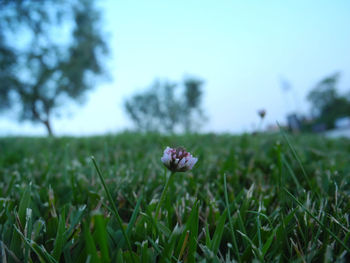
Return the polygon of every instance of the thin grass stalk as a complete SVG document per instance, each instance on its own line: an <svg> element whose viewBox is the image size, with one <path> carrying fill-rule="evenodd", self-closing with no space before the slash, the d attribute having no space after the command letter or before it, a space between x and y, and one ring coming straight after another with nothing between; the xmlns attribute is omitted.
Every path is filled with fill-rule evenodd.
<svg viewBox="0 0 350 263"><path fill-rule="evenodd" d="M291 151L298 164L302 171L302 173L310 189L313 189L309 178L299 157L299 156L293 146L290 142L287 136L277 121L277 124L280 130L280 132L282 136L287 143L287 144ZM319 195L317 191L316 194L319 198Z"/></svg>
<svg viewBox="0 0 350 263"><path fill-rule="evenodd" d="M127 243L128 247L129 248L132 261L135 263L132 253L132 250L131 243L123 227L123 223L121 218L116 207L113 199L108 189L101 172L100 171L98 167L94 157L92 156L91 158L98 174L106 193L110 203L111 203L112 207L118 223L121 229L123 235Z"/></svg>

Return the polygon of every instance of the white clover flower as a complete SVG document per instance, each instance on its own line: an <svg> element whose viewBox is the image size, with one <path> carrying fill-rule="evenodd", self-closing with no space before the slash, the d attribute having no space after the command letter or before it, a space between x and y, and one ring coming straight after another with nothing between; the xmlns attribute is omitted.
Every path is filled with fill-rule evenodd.
<svg viewBox="0 0 350 263"><path fill-rule="evenodd" d="M198 160L199 159L192 156L192 155L183 148L181 147L173 149L174 148L167 147L164 151L163 158L162 156L161 160L166 167L173 172L184 172L192 169L194 165Z"/></svg>

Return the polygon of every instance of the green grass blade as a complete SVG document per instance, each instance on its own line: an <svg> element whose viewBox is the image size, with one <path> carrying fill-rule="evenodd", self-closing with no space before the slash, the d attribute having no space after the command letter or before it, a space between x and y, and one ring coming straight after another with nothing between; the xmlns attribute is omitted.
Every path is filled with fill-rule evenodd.
<svg viewBox="0 0 350 263"><path fill-rule="evenodd" d="M98 167L94 157L91 157L93 163L99 176L106 193L110 203L111 203L113 210L120 228L124 237L127 242L128 247L131 252L132 250L131 243L125 231L123 226L123 222L119 214L114 201L110 193L106 184L105 183L103 176Z"/></svg>
<svg viewBox="0 0 350 263"><path fill-rule="evenodd" d="M261 253L260 253L259 249L254 243L246 234L241 232L242 231L237 230L238 233L244 238L248 241L252 248L255 253L255 255L259 258L260 262L264 262L264 260Z"/></svg>
<svg viewBox="0 0 350 263"><path fill-rule="evenodd" d="M259 206L258 213L256 218L257 224L257 230L258 242L259 246L258 248L261 255L262 244L261 233L260 213L261 211L261 202L259 202Z"/></svg>
<svg viewBox="0 0 350 263"><path fill-rule="evenodd" d="M211 242L212 242L210 237L210 233L208 223L206 223L205 227L205 231L206 243L205 243L207 248L210 247L211 247Z"/></svg>
<svg viewBox="0 0 350 263"><path fill-rule="evenodd" d="M27 208L30 208L31 198L31 182L26 189L23 194L19 205L18 214L22 227L24 228L26 220L26 212Z"/></svg>
<svg viewBox="0 0 350 263"><path fill-rule="evenodd" d="M268 250L270 247L276 235L277 229L276 227L273 232L270 235L266 241L263 247L262 248L261 253L262 251L262 257L264 257L268 251Z"/></svg>
<svg viewBox="0 0 350 263"><path fill-rule="evenodd" d="M135 224L137 217L139 213L139 210L141 202L143 198L142 195L141 195L138 200L135 207L129 222L127 227L126 232L127 236L130 236L131 231L133 227Z"/></svg>
<svg viewBox="0 0 350 263"><path fill-rule="evenodd" d="M194 263L195 263L195 256L197 248L198 229L199 219L199 202L196 202L193 209L192 210L190 217L188 228L190 235L189 233L188 251L187 258L187 262Z"/></svg>
<svg viewBox="0 0 350 263"><path fill-rule="evenodd" d="M26 219L27 208L30 208L31 198L31 184L29 184L26 188L21 198L19 205L18 212L19 213L14 216L17 218L17 224L23 232L25 227ZM17 231L13 230L12 238L10 248L18 258L23 259L23 251L21 248L21 238Z"/></svg>
<svg viewBox="0 0 350 263"><path fill-rule="evenodd" d="M109 252L108 245L108 236L106 228L106 225L102 214L94 214L93 218L95 222L95 231L97 242L99 246L101 254L101 257L102 263L105 263L110 262Z"/></svg>
<svg viewBox="0 0 350 263"><path fill-rule="evenodd" d="M219 219L212 239L211 244L209 247L215 255L219 252L218 251L221 241L223 233L227 215L227 209L225 209L225 210Z"/></svg>
<svg viewBox="0 0 350 263"><path fill-rule="evenodd" d="M151 258L152 258L150 251L148 247L148 240L144 241L143 241L141 245L141 263L147 263L151 262Z"/></svg>
<svg viewBox="0 0 350 263"><path fill-rule="evenodd" d="M11 178L10 183L9 183L5 193L4 196L8 196L12 189L16 178L16 174L13 174Z"/></svg>
<svg viewBox="0 0 350 263"><path fill-rule="evenodd" d="M74 231L74 230L81 221L82 218L87 206L85 205L81 205L83 206L79 206L78 211L75 211L71 216L70 223L70 227L66 230L64 235L68 238L71 236Z"/></svg>
<svg viewBox="0 0 350 263"><path fill-rule="evenodd" d="M303 187L301 185L294 172L287 161L284 156L282 157L283 163L287 169L291 176L293 180L296 185L296 189L303 189Z"/></svg>
<svg viewBox="0 0 350 263"><path fill-rule="evenodd" d="M230 229L234 246L236 256L238 260L238 262L241 262L240 254L239 251L236 238L235 233L233 226L233 224L231 216L230 207L228 199L227 187L226 178L226 173L224 176L224 189L225 199L226 207L228 214Z"/></svg>
<svg viewBox="0 0 350 263"><path fill-rule="evenodd" d="M161 261L171 260L172 257L174 257L175 249L176 244L183 231L183 227L180 227L177 225L176 224L171 234L166 238L165 237L164 247L162 253L162 259Z"/></svg>
<svg viewBox="0 0 350 263"><path fill-rule="evenodd" d="M84 234L85 248L87 257L91 256L91 262L101 263L99 262L101 262L97 252L96 246L92 236L88 227L88 225L85 221L85 223L83 223L83 230Z"/></svg>
<svg viewBox="0 0 350 263"><path fill-rule="evenodd" d="M302 173L310 189L313 189L308 175L307 174L301 161L298 154L297 153L294 147L290 142L288 138L280 126L279 123L277 123L280 129L280 134L281 132L282 136L287 143L287 144L291 151L294 157L297 161L298 164L302 171Z"/></svg>
<svg viewBox="0 0 350 263"><path fill-rule="evenodd" d="M57 262L46 250L43 246L40 246L33 241L30 240L26 238L16 226L14 226L14 228L20 236L25 243L36 253L40 260L40 262L49 263L57 263Z"/></svg>
<svg viewBox="0 0 350 263"><path fill-rule="evenodd" d="M117 252L116 261L114 261L119 263L120 262L124 262L123 257L123 253L121 249L118 249Z"/></svg>
<svg viewBox="0 0 350 263"><path fill-rule="evenodd" d="M155 221L154 219L154 221L156 224L158 230L167 238L169 238L171 234L171 230L168 228L163 224L159 221Z"/></svg>
<svg viewBox="0 0 350 263"><path fill-rule="evenodd" d="M336 241L342 245L344 249L345 249L349 252L350 252L350 248L348 247L347 246L343 241L339 239L337 235L336 235L327 227L315 216L306 208L303 205L298 199L285 188L284 189L287 193L301 208L315 220L318 224L334 238L335 238Z"/></svg>
<svg viewBox="0 0 350 263"><path fill-rule="evenodd" d="M199 213L198 211L199 207L199 203L197 200L189 216L185 225L185 227L180 237L175 251L177 255L180 255L182 249L184 245L185 242L187 246L187 257L184 261L194 262L195 253L197 248L198 228ZM187 240L189 241L185 241L188 234Z"/></svg>
<svg viewBox="0 0 350 263"><path fill-rule="evenodd" d="M63 245L64 247L65 239L65 211L63 208L60 217L59 215L59 220L58 225L57 232L55 240L54 247L52 254L53 258L55 258L56 261L59 261L61 256Z"/></svg>

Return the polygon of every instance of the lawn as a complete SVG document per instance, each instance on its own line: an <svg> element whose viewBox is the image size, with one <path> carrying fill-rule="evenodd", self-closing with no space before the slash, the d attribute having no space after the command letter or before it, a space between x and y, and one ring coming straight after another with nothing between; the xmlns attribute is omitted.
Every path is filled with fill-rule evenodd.
<svg viewBox="0 0 350 263"><path fill-rule="evenodd" d="M80 138L0 138L0 251L2 262L218 262L253 262L350 262L350 140L342 139L332 140L313 135L287 135L283 133L268 135L218 135L214 134L170 136L151 134L124 133L116 135ZM170 174L162 164L160 159L166 146L182 146L199 159L192 170L184 173L176 173L157 215L155 211L167 178ZM105 190L91 157L93 156L109 191L111 199Z"/></svg>

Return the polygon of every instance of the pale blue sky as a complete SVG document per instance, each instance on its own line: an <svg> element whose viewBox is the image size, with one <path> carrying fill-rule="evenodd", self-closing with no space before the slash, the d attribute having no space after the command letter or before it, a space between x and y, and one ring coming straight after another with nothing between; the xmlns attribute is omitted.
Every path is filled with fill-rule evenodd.
<svg viewBox="0 0 350 263"><path fill-rule="evenodd" d="M306 114L308 107L305 97L314 84L323 77L338 71L342 72L340 91L350 90L350 1L228 1L198 0L154 1L110 0L100 4L104 14L103 31L108 32L108 41L111 51L111 56L107 62L110 71L111 81L99 84L94 91L88 94L86 103L82 107L71 104L65 108L61 118L52 120L56 134L85 135L119 131L132 126L122 109L122 103L125 98L149 85L156 77L180 80L186 73L206 79L204 106L210 119L203 131L228 132L250 131L258 122L257 110L264 107L267 111L265 124L284 121L287 112L295 110ZM0 134L45 134L45 129L39 125L34 127L29 123L19 125L3 116L0 120ZM288 97L283 96L280 87L280 78L289 80L293 88Z"/></svg>

